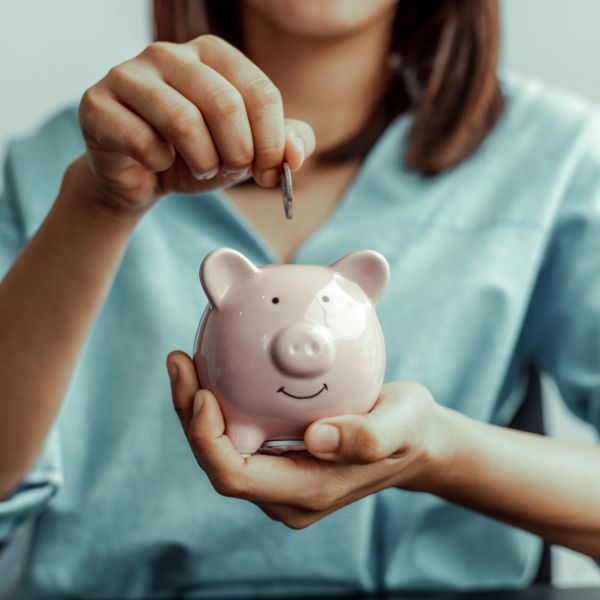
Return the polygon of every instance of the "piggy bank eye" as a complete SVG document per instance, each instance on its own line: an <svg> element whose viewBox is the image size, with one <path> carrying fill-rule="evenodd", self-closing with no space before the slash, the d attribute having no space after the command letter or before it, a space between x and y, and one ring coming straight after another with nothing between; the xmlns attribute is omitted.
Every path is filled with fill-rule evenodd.
<svg viewBox="0 0 600 600"><path fill-rule="evenodd" d="M277 297L273 297L272 299L272 303L274 304L278 304L279 302L279 298Z"/></svg>
<svg viewBox="0 0 600 600"><path fill-rule="evenodd" d="M325 295L322 296L322 301L325 302L329 302L330 300L329 296Z"/></svg>

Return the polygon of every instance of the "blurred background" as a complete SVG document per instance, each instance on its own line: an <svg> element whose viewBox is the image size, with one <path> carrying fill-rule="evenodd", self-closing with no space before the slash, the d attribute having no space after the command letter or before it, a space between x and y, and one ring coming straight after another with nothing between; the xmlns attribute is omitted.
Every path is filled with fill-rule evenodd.
<svg viewBox="0 0 600 600"><path fill-rule="evenodd" d="M110 67L139 53L151 39L150 0L102 0L55 0L48 2L22 0L0 3L0 156L4 155L7 142L12 138L24 135L36 128L53 113L70 104L77 104L84 90L102 77ZM501 0L503 27L502 66L538 78L586 97L600 105L600 38L597 33L600 20L600 0ZM600 586L600 571L590 559L561 548L553 548L553 575L556 586ZM551 382L544 381L545 412L549 431L552 435L572 440L598 440L595 431L566 411ZM0 190L3 185L0 171Z"/></svg>

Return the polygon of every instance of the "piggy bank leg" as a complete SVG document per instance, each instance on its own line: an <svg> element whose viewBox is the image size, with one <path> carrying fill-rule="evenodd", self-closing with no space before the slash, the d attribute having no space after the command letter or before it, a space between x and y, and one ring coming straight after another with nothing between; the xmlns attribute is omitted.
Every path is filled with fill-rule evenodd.
<svg viewBox="0 0 600 600"><path fill-rule="evenodd" d="M264 432L255 426L237 423L228 424L226 433L239 453L244 456L250 456L255 453L262 444L265 438Z"/></svg>

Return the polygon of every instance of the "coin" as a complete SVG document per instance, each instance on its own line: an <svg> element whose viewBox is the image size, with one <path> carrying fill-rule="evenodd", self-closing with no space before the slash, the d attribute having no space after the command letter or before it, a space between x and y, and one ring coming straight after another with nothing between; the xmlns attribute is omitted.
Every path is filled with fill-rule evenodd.
<svg viewBox="0 0 600 600"><path fill-rule="evenodd" d="M303 439L287 439L285 440L266 440L263 444L257 451L258 454L279 455L291 451L298 451L307 450Z"/></svg>
<svg viewBox="0 0 600 600"><path fill-rule="evenodd" d="M287 162L283 162L283 171L281 179L281 185L283 196L283 204L285 217L288 219L293 219L293 193L291 171Z"/></svg>

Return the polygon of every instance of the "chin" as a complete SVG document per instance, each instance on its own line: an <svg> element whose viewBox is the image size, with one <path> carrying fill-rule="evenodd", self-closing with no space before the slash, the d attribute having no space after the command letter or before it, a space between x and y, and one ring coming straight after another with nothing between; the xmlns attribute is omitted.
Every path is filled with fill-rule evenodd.
<svg viewBox="0 0 600 600"><path fill-rule="evenodd" d="M349 35L366 27L393 9L399 0L241 0L242 3L267 20L273 25L289 34L317 38L331 38Z"/></svg>

